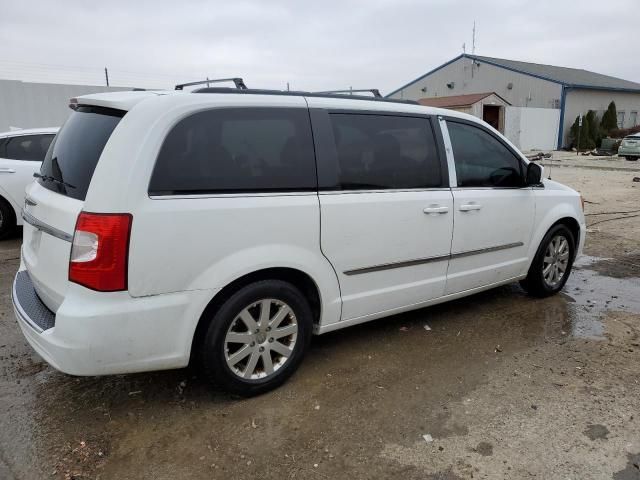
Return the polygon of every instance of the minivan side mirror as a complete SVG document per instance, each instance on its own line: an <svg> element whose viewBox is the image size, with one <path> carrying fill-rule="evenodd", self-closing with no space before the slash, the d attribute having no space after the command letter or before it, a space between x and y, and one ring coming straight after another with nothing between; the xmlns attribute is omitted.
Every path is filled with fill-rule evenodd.
<svg viewBox="0 0 640 480"><path fill-rule="evenodd" d="M533 162L530 162L527 167L526 174L526 186L533 186L540 185L542 182L543 167Z"/></svg>

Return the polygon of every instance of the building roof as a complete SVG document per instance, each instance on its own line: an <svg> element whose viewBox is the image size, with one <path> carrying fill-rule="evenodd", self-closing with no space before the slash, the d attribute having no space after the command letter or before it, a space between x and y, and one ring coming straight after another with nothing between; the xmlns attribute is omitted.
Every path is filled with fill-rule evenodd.
<svg viewBox="0 0 640 480"><path fill-rule="evenodd" d="M640 91L640 83L630 81L610 76L581 69L572 68L526 62L488 57L473 55L466 55L470 58L474 58L480 62L484 61L488 63L507 68L518 72L532 75L551 80L567 86L599 88L604 89L630 89Z"/></svg>
<svg viewBox="0 0 640 480"><path fill-rule="evenodd" d="M510 106L510 103L498 95L494 92L486 92L488 93L483 93L460 95L425 98L419 99L418 102L422 105L441 108L464 107L470 106L478 102L491 95L495 95Z"/></svg>
<svg viewBox="0 0 640 480"><path fill-rule="evenodd" d="M438 70L462 58L474 59L481 64L486 63L509 70L561 84L567 87L602 90L624 91L640 93L640 83L630 81L581 69L563 67L490 57L466 54L462 54L421 76L387 95L392 95Z"/></svg>

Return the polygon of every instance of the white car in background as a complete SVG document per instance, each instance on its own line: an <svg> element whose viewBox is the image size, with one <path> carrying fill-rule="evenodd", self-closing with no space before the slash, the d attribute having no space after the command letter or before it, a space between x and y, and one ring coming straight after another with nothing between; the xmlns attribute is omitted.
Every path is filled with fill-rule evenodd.
<svg viewBox="0 0 640 480"><path fill-rule="evenodd" d="M14 230L15 226L23 223L20 213L24 203L26 185L33 181L33 174L40 171L40 166L50 145L58 130L57 128L22 129L8 132L0 133L0 239L4 238Z"/></svg>

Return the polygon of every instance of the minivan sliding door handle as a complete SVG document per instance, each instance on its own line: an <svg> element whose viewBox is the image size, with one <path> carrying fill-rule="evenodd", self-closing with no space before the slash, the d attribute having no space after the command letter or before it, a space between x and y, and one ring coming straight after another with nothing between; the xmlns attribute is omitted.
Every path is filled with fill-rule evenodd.
<svg viewBox="0 0 640 480"><path fill-rule="evenodd" d="M464 204L460 205L459 210L462 211L467 211L480 210L482 207L482 205L475 203L471 203L467 204Z"/></svg>
<svg viewBox="0 0 640 480"><path fill-rule="evenodd" d="M436 205L432 205L423 209L423 213L428 214L443 214L447 213L450 209L446 206Z"/></svg>
<svg viewBox="0 0 640 480"><path fill-rule="evenodd" d="M16 170L12 168L7 168L4 167L0 168L0 173L15 173L16 171Z"/></svg>

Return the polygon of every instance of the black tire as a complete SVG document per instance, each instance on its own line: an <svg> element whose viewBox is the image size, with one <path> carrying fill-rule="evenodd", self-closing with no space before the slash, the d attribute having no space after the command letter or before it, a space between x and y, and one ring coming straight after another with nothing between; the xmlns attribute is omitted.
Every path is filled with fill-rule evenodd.
<svg viewBox="0 0 640 480"><path fill-rule="evenodd" d="M538 297L546 297L558 293L564 286L570 274L575 259L576 249L575 239L569 228L563 224L558 224L551 228L542 240L534 258L532 262L526 278L519 283L530 295ZM545 280L543 272L545 252L552 240L559 236L566 238L569 250L569 254L566 268L563 275L556 284L551 285Z"/></svg>
<svg viewBox="0 0 640 480"><path fill-rule="evenodd" d="M213 313L199 346L199 363L206 378L214 384L231 393L247 397L261 394L280 386L297 370L309 346L312 334L313 316L308 301L300 291L290 283L279 280L263 280L245 286L232 295ZM297 332L291 353L280 367L264 378L251 379L243 378L228 365L226 356L228 352L225 343L229 330L245 323L237 317L245 308L267 299L272 299L277 302L281 302L290 308L294 316L287 319L294 318L297 325ZM270 339L263 338L267 333L263 333L262 343L253 342L250 347L264 345L262 352L266 347L270 358L272 358ZM262 375L267 373L262 357L257 360L263 369ZM251 359L255 352L248 356L246 370ZM254 363L254 369L259 367ZM279 355L275 351L272 355ZM243 346L248 348L249 344Z"/></svg>
<svg viewBox="0 0 640 480"><path fill-rule="evenodd" d="M16 218L13 209L9 203L4 199L0 196L0 240L6 238L14 232L16 227Z"/></svg>
<svg viewBox="0 0 640 480"><path fill-rule="evenodd" d="M625 157L627 161L637 161L638 159L638 157L631 156L627 156Z"/></svg>

